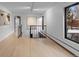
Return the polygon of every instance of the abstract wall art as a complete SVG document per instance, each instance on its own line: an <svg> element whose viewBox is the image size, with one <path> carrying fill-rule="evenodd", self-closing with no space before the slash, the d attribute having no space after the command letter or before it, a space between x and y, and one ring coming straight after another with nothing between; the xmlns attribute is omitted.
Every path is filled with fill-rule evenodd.
<svg viewBox="0 0 79 59"><path fill-rule="evenodd" d="M65 38L77 43L79 43L79 3L75 3L75 4L70 5L66 7L65 8Z"/></svg>

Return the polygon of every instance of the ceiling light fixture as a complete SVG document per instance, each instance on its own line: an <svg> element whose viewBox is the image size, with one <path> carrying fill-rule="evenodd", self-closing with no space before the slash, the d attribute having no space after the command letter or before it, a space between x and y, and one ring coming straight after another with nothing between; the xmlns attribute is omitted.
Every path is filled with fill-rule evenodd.
<svg viewBox="0 0 79 59"><path fill-rule="evenodd" d="M31 9L31 7L27 6L23 6L25 7L20 7L17 9Z"/></svg>
<svg viewBox="0 0 79 59"><path fill-rule="evenodd" d="M33 11L45 11L45 9L33 9Z"/></svg>
<svg viewBox="0 0 79 59"><path fill-rule="evenodd" d="M35 11L39 11L41 9L32 9Z"/></svg>
<svg viewBox="0 0 79 59"><path fill-rule="evenodd" d="M24 9L30 9L32 7L24 7Z"/></svg>

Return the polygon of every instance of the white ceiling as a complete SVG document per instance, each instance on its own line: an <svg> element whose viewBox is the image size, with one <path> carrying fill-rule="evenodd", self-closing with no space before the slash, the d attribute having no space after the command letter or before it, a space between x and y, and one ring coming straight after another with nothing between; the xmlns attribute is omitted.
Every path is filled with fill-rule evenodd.
<svg viewBox="0 0 79 59"><path fill-rule="evenodd" d="M52 8L54 6L63 6L64 7L68 5L74 3L72 2L68 3L70 2L0 2L0 6L1 5L7 8L14 13L21 14L43 14L44 12L50 8ZM34 11L34 9L35 9L35 10Z"/></svg>

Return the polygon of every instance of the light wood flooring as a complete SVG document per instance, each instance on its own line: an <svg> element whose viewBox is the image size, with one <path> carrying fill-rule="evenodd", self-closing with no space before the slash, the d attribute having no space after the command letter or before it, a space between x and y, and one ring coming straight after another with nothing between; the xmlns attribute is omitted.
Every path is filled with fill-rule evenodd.
<svg viewBox="0 0 79 59"><path fill-rule="evenodd" d="M0 56L3 57L71 57L75 56L73 55L59 45L53 41L49 39L43 38L38 38L34 39L33 37L33 39L31 38L23 37L18 39L15 35L12 35L10 36L4 40L0 42Z"/></svg>

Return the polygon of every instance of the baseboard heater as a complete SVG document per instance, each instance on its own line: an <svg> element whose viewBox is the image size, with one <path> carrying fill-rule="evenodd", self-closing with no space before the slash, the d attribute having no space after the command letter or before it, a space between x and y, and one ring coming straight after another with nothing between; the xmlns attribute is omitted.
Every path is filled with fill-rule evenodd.
<svg viewBox="0 0 79 59"><path fill-rule="evenodd" d="M52 38L58 39L55 37L51 38L48 33L41 32L44 36L52 40L58 44L65 49L71 53L76 57L79 57L73 53L63 46ZM57 40L68 46L77 51L79 51L79 50L78 50L64 42L60 40Z"/></svg>

